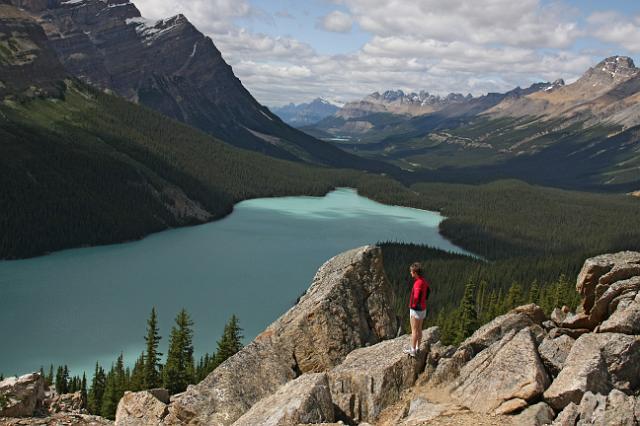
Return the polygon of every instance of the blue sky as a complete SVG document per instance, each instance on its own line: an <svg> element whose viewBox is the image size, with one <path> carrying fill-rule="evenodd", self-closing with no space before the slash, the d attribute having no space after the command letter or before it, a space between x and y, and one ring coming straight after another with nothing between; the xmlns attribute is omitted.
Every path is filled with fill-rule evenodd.
<svg viewBox="0 0 640 426"><path fill-rule="evenodd" d="M158 19L182 12L204 33L210 36L236 74L259 101L269 106L305 102L319 96L340 103L361 98L372 92L390 89L423 90L442 95L452 92L479 95L492 91L504 91L543 80L551 81L562 77L569 83L605 57L616 55L635 56L640 50L640 1L550 0L314 0L133 0L146 17Z"/></svg>

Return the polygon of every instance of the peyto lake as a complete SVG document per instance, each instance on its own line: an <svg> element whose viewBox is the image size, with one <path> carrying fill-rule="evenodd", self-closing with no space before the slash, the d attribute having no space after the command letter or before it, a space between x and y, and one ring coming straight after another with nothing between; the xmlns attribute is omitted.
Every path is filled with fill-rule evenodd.
<svg viewBox="0 0 640 426"><path fill-rule="evenodd" d="M236 205L233 213L220 221L157 233L139 241L107 246L67 250L32 259L0 262L0 372L5 375L22 374L50 364L68 364L73 374L81 374L84 369L90 379L96 360L108 369L121 350L130 366L143 349L146 323L151 308L155 305L159 316L162 352L166 354L169 331L176 313L183 307L190 313L195 325L194 344L197 358L206 351L213 353L225 323L232 313L238 315L247 342L294 304L297 297L307 289L317 268L331 257L347 249L386 240L421 243L451 251L465 253L438 234L438 225L443 218L438 213L381 204L357 195L356 190L341 188L321 197L290 197L248 200Z"/></svg>

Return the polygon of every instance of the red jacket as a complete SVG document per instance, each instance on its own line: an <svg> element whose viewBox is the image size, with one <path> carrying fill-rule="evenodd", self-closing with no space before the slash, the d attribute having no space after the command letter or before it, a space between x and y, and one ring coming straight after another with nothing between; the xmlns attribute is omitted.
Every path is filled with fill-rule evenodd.
<svg viewBox="0 0 640 426"><path fill-rule="evenodd" d="M417 311L421 311L426 310L426 302L429 292L429 282L422 277L417 277L414 283L410 296L409 307Z"/></svg>

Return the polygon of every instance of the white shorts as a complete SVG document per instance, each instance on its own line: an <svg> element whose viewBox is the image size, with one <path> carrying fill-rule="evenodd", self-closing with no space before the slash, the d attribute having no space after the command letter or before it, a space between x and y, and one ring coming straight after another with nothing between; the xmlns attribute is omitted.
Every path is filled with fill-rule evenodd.
<svg viewBox="0 0 640 426"><path fill-rule="evenodd" d="M410 309L410 317L416 318L417 319L422 320L425 318L426 314L426 310L419 311L413 310L415 309Z"/></svg>

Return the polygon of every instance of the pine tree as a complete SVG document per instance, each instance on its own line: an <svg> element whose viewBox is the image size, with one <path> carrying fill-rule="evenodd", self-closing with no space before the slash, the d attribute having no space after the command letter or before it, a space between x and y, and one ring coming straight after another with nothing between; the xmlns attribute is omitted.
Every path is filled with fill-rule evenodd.
<svg viewBox="0 0 640 426"><path fill-rule="evenodd" d="M144 377L145 359L145 355L143 351L139 357L136 361L133 368L128 389L134 391L139 391L144 389Z"/></svg>
<svg viewBox="0 0 640 426"><path fill-rule="evenodd" d="M45 382L46 386L50 386L53 384L54 380L54 375L53 371L54 369L53 364L50 364L50 367L49 372L45 379Z"/></svg>
<svg viewBox="0 0 640 426"><path fill-rule="evenodd" d="M80 390L81 392L82 408L87 408L88 395L87 388L87 384L86 375L84 371L83 374L81 384L81 388Z"/></svg>
<svg viewBox="0 0 640 426"><path fill-rule="evenodd" d="M182 309L175 318L176 325L172 327L166 364L163 369L163 386L172 394L183 392L186 388L188 384L194 383L195 379L195 373L192 338L193 338L193 323L185 309Z"/></svg>
<svg viewBox="0 0 640 426"><path fill-rule="evenodd" d="M531 303L540 304L540 288L538 284L537 280L534 280L529 290L528 301L528 303Z"/></svg>
<svg viewBox="0 0 640 426"><path fill-rule="evenodd" d="M505 300L504 305L503 311L506 312L514 308L523 304L524 302L522 287L517 283L514 282L509 289Z"/></svg>
<svg viewBox="0 0 640 426"><path fill-rule="evenodd" d="M65 364L65 366L58 366L56 375L55 384L55 389L58 394L62 394L67 393L69 388L68 372L68 368Z"/></svg>
<svg viewBox="0 0 640 426"><path fill-rule="evenodd" d="M238 319L234 313L230 318L224 328L223 334L221 338L217 343L217 351L215 355L213 363L215 368L227 359L242 349L242 345L241 340L243 337L241 333L243 328L240 328Z"/></svg>
<svg viewBox="0 0 640 426"><path fill-rule="evenodd" d="M459 322L456 337L456 343L460 343L474 332L477 324L477 313L475 304L476 302L476 285L474 280L470 279L465 286L463 297L460 303L459 312Z"/></svg>
<svg viewBox="0 0 640 426"><path fill-rule="evenodd" d="M119 400L127 389L127 378L126 371L124 366L123 353L121 352L116 361L116 364L114 369L115 377L115 383L116 405Z"/></svg>
<svg viewBox="0 0 640 426"><path fill-rule="evenodd" d="M145 336L146 346L146 352L143 377L143 389L152 389L160 386L162 382L162 378L160 374L161 365L160 360L162 353L158 352L159 341L161 340L158 327L156 311L153 307L150 316L147 322L147 335Z"/></svg>
<svg viewBox="0 0 640 426"><path fill-rule="evenodd" d="M100 415L101 413L103 398L105 390L106 384L106 376L103 368L96 362L95 370L94 375L91 386L88 393L88 409L91 414Z"/></svg>
<svg viewBox="0 0 640 426"><path fill-rule="evenodd" d="M1 372L0 374L0 381L3 381L4 380L4 376Z"/></svg>
<svg viewBox="0 0 640 426"><path fill-rule="evenodd" d="M115 371L115 367L113 365L106 377L106 383L100 411L100 415L107 418L112 420L115 419L115 415L117 407L117 404L119 400L117 386L118 388L117 380L117 376Z"/></svg>

